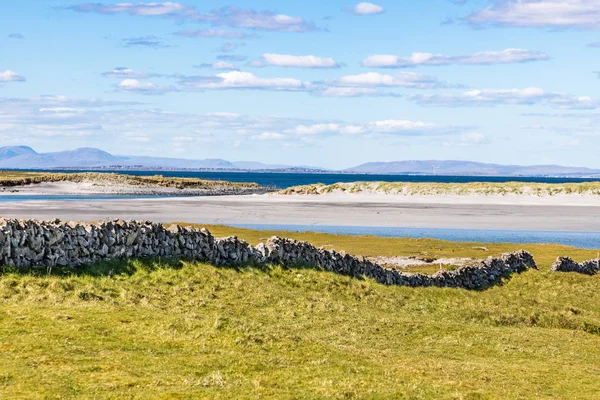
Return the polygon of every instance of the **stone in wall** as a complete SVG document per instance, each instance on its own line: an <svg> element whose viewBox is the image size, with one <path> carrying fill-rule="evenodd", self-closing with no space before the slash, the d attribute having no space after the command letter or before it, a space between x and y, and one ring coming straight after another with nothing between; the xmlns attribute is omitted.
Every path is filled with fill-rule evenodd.
<svg viewBox="0 0 600 400"><path fill-rule="evenodd" d="M575 262L575 261L568 257L558 257L551 267L551 271L556 272L575 272L590 275L594 275L600 272L600 259L589 260L579 263Z"/></svg>

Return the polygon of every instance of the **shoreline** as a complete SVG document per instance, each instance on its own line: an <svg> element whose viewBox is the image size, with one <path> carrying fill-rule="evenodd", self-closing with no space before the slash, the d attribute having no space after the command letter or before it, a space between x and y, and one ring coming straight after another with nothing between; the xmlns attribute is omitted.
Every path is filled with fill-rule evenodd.
<svg viewBox="0 0 600 400"><path fill-rule="evenodd" d="M267 190L263 188L186 188L151 186L141 186L109 183L101 181L77 182L72 182L64 181L62 182L46 182L24 185L5 187L0 188L0 196L88 196L92 197L97 196L121 196L126 197L130 196L165 197L185 197L210 196L263 194Z"/></svg>
<svg viewBox="0 0 600 400"><path fill-rule="evenodd" d="M553 195L537 195L529 193L517 194L443 193L419 194L362 192L357 193L337 192L314 194L285 194L262 187L258 188L183 188L156 186L141 186L92 181L86 182L48 182L0 188L0 197L37 196L88 196L92 198L96 196L137 197L155 197L162 200L170 198L185 198L219 196L224 201L235 201L245 197L249 201L281 203L342 203L355 204L366 203L389 204L427 204L500 205L565 206L600 206L600 195L574 193L570 194L560 193Z"/></svg>

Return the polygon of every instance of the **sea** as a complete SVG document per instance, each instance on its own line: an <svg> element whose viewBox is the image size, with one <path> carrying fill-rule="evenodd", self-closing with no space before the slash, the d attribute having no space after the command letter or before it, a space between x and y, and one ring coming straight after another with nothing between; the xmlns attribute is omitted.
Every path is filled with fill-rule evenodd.
<svg viewBox="0 0 600 400"><path fill-rule="evenodd" d="M307 225L280 225L258 224L247 225L229 224L240 227L263 230L306 231L352 235L370 235L384 237L413 238L430 238L453 241L466 242L511 243L519 244L532 243L553 243L589 249L600 249L600 232L548 231L453 229L414 228L404 227L366 227ZM598 181L594 178L526 177L454 176L436 175L388 175L333 173L288 173L266 172L208 172L186 171L104 171L100 172L126 173L131 175L146 176L159 174L168 177L196 178L240 182L253 182L275 189L281 189L293 186L319 183L330 184L341 182L370 181L459 183L482 182L575 183ZM66 196L0 195L0 203L7 202L41 200L69 200L73 201L88 200L99 201L124 198L125 196ZM126 196L132 198L139 198L148 196ZM83 172L79 170L62 172Z"/></svg>
<svg viewBox="0 0 600 400"><path fill-rule="evenodd" d="M316 232L334 234L358 236L372 236L392 238L427 238L459 242L513 243L511 244L559 244L586 249L600 249L600 232L558 231L512 230L455 229L429 228L394 227L334 226L310 225L247 224L246 224L227 224L235 227L259 230L298 232Z"/></svg>
<svg viewBox="0 0 600 400"><path fill-rule="evenodd" d="M59 172L111 172L142 176L161 175L168 177L194 178L238 182L254 182L261 185L277 189L282 189L294 186L320 183L325 184L331 184L341 182L371 181L402 182L426 182L449 183L492 182L519 182L542 183L574 183L598 181L598 178L529 177L452 176L440 175L390 175L339 173L293 173L271 172L240 172L220 171L216 172L210 171L126 171L119 170L115 171L107 170L98 171L94 170L85 171L79 170L62 170ZM58 172L50 171L36 170L33 172Z"/></svg>

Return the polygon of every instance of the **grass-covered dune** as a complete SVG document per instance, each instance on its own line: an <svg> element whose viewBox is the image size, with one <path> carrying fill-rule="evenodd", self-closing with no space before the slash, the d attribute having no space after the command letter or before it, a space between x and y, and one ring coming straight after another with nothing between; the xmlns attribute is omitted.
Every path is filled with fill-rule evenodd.
<svg viewBox="0 0 600 400"><path fill-rule="evenodd" d="M161 175L147 176L141 176L113 173L90 172L74 173L56 173L36 172L14 171L0 171L0 187L10 187L45 183L68 182L80 183L85 182L110 185L124 185L140 187L159 187L183 189L207 189L220 188L243 189L258 189L259 185L255 183L234 182L206 180L195 178L187 178L165 177Z"/></svg>
<svg viewBox="0 0 600 400"><path fill-rule="evenodd" d="M285 269L278 266L234 269L195 263L134 260L95 265L71 275L38 276L7 271L0 275L0 398L186 398L241 399L247 398L490 399L532 398L597 399L600 356L600 277L549 272L545 253L558 252L578 258L589 257L591 252L559 246L534 248L524 246L534 252L541 270L516 275L503 285L479 292L453 289L388 287L366 280L342 276L307 268ZM356 253L381 252L409 255L445 253L454 246L456 256L466 256L477 251L472 245L426 240L358 238L319 234L311 239ZM214 235L234 233L253 241L271 233L211 226ZM476 244L488 248L486 254L508 249L509 245Z"/></svg>
<svg viewBox="0 0 600 400"><path fill-rule="evenodd" d="M571 183L555 184L520 182L505 182L501 183L487 182L459 183L413 182L353 182L349 183L337 183L329 185L321 184L316 184L291 187L277 192L284 195L298 194L313 195L336 193L368 193L398 195L496 195L519 195L542 196L565 195L587 195L600 196L600 182Z"/></svg>

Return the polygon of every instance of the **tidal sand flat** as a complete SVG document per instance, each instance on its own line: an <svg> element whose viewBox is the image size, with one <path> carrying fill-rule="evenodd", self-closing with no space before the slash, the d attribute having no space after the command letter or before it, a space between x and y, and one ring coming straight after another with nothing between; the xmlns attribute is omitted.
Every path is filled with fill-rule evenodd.
<svg viewBox="0 0 600 400"><path fill-rule="evenodd" d="M179 221L212 224L265 224L394 227L476 229L600 231L600 206L587 199L581 204L546 204L544 200L531 199L529 204L510 203L506 204L438 201L423 202L418 199L413 201L382 198L377 199L348 196L344 197L328 196L319 197L293 196L250 195L246 196L195 197L191 198L156 198L61 201L0 202L0 215L9 217L92 221L109 218L136 219L148 219L162 222Z"/></svg>

